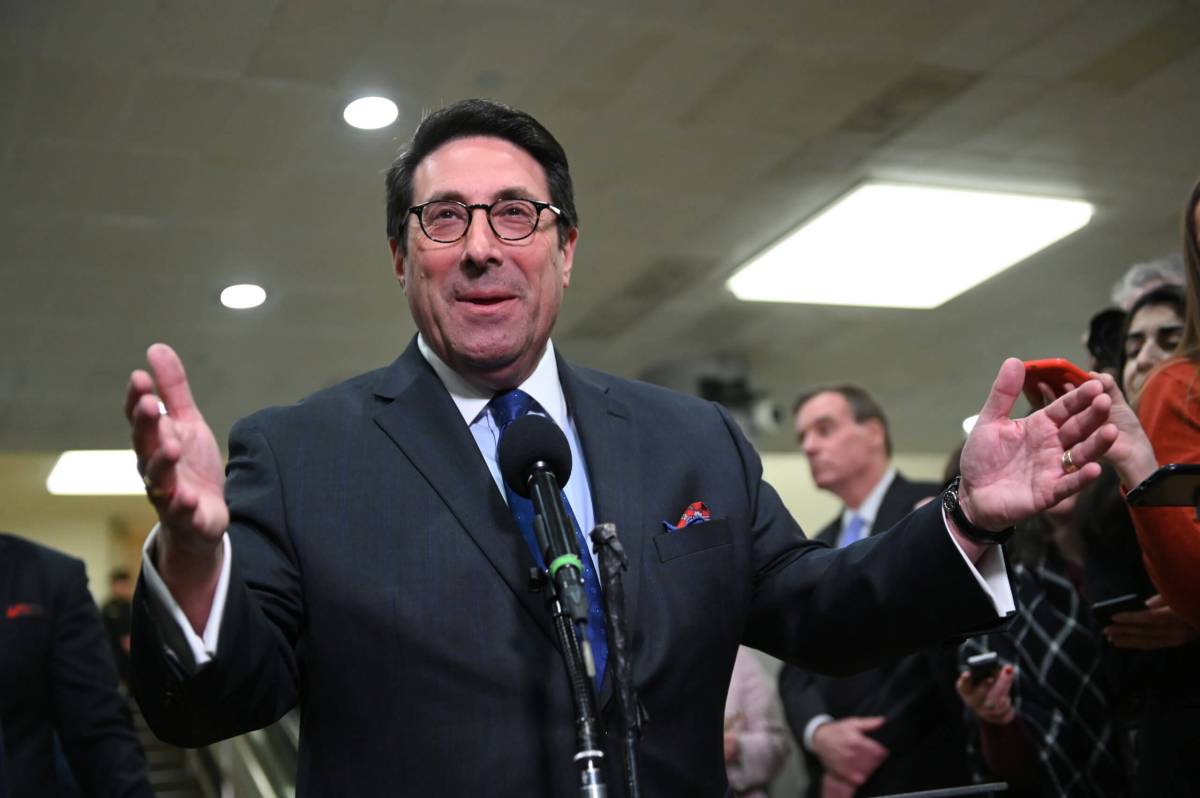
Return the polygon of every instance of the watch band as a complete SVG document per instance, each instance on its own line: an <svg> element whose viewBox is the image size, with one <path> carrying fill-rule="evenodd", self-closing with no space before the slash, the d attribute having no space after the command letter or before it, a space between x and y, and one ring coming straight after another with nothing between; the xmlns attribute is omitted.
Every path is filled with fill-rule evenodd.
<svg viewBox="0 0 1200 798"><path fill-rule="evenodd" d="M972 523L968 520L959 503L958 494L961 476L954 479L942 494L942 507L950 515L959 531L974 542L989 545L1000 545L1006 543L1012 536L1015 530L1013 526L997 531L987 530Z"/></svg>

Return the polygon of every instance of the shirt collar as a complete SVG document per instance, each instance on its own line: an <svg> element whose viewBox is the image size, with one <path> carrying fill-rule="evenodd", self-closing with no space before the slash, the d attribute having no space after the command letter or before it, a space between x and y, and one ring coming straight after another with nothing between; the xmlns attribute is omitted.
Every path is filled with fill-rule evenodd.
<svg viewBox="0 0 1200 798"><path fill-rule="evenodd" d="M842 515L842 524L844 529L851 517L856 515L862 518L866 529L872 530L884 497L897 474L895 467L889 467L880 480L858 508L845 508Z"/></svg>
<svg viewBox="0 0 1200 798"><path fill-rule="evenodd" d="M518 387L531 396L560 428L566 429L567 415L566 403L558 373L556 356L552 341L548 340L544 352L532 374ZM418 334L417 345L421 354L433 369L448 392L467 425L471 426L485 410L494 393L475 387L446 364Z"/></svg>

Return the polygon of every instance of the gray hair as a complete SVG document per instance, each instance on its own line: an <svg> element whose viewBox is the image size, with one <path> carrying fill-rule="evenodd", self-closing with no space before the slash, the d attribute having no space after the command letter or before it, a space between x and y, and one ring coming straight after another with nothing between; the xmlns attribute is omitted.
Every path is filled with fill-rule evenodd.
<svg viewBox="0 0 1200 798"><path fill-rule="evenodd" d="M1163 285L1184 286L1184 262L1181 254L1174 253L1169 255L1133 265L1125 273L1113 286L1111 295L1113 302L1127 312L1140 296Z"/></svg>

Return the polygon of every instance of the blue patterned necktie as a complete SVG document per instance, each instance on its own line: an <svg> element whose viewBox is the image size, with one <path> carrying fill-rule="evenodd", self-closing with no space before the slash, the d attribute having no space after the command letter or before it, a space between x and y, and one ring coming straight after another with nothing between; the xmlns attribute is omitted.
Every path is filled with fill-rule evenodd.
<svg viewBox="0 0 1200 798"><path fill-rule="evenodd" d="M595 665L596 690L602 684L608 650L602 595L595 567L586 542L567 497L563 493L562 500L575 532L583 566L584 585L589 605L589 614L586 630ZM531 411L542 412L542 408L526 393L517 388L497 394L489 403L488 408L501 436L514 420ZM505 483L504 487L510 511L521 530L539 568L545 570L544 558L537 544L533 527L534 509L531 500L515 493Z"/></svg>
<svg viewBox="0 0 1200 798"><path fill-rule="evenodd" d="M865 529L865 521L863 517L857 514L852 514L848 522L843 531L840 546L843 547L862 539Z"/></svg>

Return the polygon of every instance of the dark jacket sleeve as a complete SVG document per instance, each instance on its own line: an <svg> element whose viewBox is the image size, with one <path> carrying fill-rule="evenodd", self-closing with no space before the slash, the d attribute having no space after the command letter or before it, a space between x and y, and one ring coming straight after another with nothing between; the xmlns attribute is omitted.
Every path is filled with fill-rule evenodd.
<svg viewBox="0 0 1200 798"><path fill-rule="evenodd" d="M132 680L134 692L148 724L162 740L186 747L202 746L271 724L298 703L300 676L296 649L304 610L296 556L287 538L281 490L272 449L250 420L243 420L231 432L226 494L231 516L231 572L215 658L197 668L189 662L187 650L173 621L149 595L145 583L139 582L133 609Z"/></svg>
<svg viewBox="0 0 1200 798"><path fill-rule="evenodd" d="M51 662L55 726L72 771L84 795L108 798L149 798L152 794L147 780L145 759L135 734L128 704L117 688L117 676L111 652L97 608L87 588L87 578L82 562L64 557L50 566L60 571L55 581L59 587L53 600L55 613Z"/></svg>

